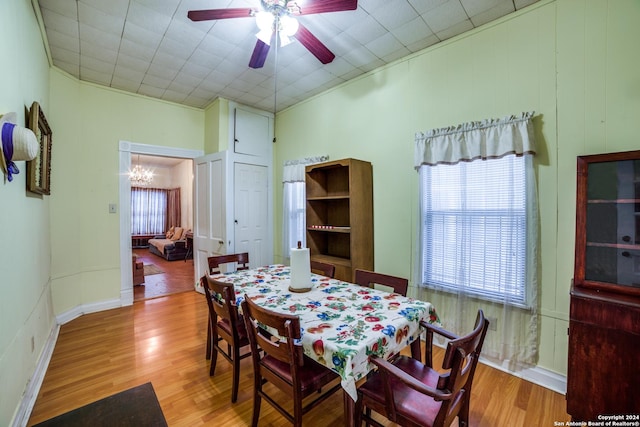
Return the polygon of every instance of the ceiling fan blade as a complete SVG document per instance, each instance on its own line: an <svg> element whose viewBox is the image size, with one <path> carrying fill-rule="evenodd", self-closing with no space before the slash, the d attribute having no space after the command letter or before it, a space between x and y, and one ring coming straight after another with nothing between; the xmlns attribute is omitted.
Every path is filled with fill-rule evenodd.
<svg viewBox="0 0 640 427"><path fill-rule="evenodd" d="M248 17L252 16L253 12L252 8L231 8L227 9L220 9L198 10L192 10L188 12L188 18L194 21L199 21L223 19L235 18Z"/></svg>
<svg viewBox="0 0 640 427"><path fill-rule="evenodd" d="M248 66L255 69L259 68L263 68L270 46L262 41L258 39L253 52Z"/></svg>
<svg viewBox="0 0 640 427"><path fill-rule="evenodd" d="M305 15L332 12L351 10L357 9L357 0L301 0L296 3L300 10L300 15Z"/></svg>
<svg viewBox="0 0 640 427"><path fill-rule="evenodd" d="M336 56L318 39L305 27L301 24L299 24L299 28L294 37L314 55L321 63L326 64L331 63Z"/></svg>

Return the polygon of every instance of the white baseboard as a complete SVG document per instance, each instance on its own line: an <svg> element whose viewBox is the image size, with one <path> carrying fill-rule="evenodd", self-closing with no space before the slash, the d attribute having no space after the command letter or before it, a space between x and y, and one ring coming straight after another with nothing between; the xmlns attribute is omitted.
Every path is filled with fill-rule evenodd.
<svg viewBox="0 0 640 427"><path fill-rule="evenodd" d="M27 425L50 361L56 344L60 328L59 323L53 327L44 347L32 376L28 383L17 411L12 423L12 427L24 427Z"/></svg>
<svg viewBox="0 0 640 427"><path fill-rule="evenodd" d="M557 373L538 366L515 371L508 369L503 366L481 357L479 362L486 365L525 380L541 386L561 394L566 394L566 376Z"/></svg>
<svg viewBox="0 0 640 427"><path fill-rule="evenodd" d="M522 374L523 379L539 385L561 394L566 394L566 376L557 373L540 367L536 367L526 370Z"/></svg>
<svg viewBox="0 0 640 427"><path fill-rule="evenodd" d="M77 306L72 309L57 316L56 319L59 325L65 324L72 320L81 316L84 314L92 313L121 307L129 304L123 303L122 299L115 299L111 300L103 301L97 303L87 304Z"/></svg>

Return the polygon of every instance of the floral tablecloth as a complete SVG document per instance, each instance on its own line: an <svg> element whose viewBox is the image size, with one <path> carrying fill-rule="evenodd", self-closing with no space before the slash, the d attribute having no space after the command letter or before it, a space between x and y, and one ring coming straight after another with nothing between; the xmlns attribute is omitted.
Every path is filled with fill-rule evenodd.
<svg viewBox="0 0 640 427"><path fill-rule="evenodd" d="M289 266L272 265L254 269L211 276L215 279L234 284L238 306L246 295L260 305L277 312L297 314L301 320L301 343L306 355L338 373L342 379L342 387L356 401L356 382L367 375L371 368L368 358L371 353L388 359L419 337L419 321L424 320L431 323L440 323L435 310L430 303L321 276L312 274L312 290L303 294L289 291Z"/></svg>

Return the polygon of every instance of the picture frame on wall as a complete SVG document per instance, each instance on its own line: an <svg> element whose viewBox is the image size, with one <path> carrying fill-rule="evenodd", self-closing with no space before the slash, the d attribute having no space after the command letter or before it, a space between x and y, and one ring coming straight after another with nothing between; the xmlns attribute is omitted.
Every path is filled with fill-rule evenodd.
<svg viewBox="0 0 640 427"><path fill-rule="evenodd" d="M52 144L52 133L45 116L38 102L33 102L29 112L29 121L28 126L35 134L40 146L38 154L35 159L26 162L27 166L27 190L34 193L44 195L50 195L51 148Z"/></svg>

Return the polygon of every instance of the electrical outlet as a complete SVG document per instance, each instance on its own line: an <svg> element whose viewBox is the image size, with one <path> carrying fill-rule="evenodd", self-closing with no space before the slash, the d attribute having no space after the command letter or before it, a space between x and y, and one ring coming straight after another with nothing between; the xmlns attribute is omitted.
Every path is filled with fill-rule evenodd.
<svg viewBox="0 0 640 427"><path fill-rule="evenodd" d="M115 203L111 203L110 205L109 203L109 213L117 213L117 205Z"/></svg>
<svg viewBox="0 0 640 427"><path fill-rule="evenodd" d="M488 330L495 331L497 330L497 318L495 317L487 317L487 319L489 322Z"/></svg>

